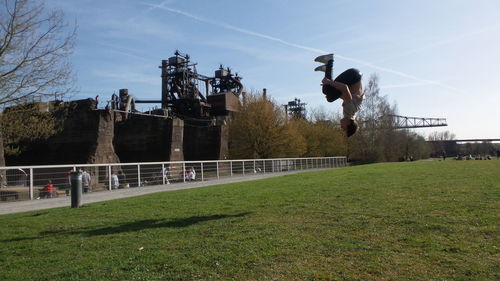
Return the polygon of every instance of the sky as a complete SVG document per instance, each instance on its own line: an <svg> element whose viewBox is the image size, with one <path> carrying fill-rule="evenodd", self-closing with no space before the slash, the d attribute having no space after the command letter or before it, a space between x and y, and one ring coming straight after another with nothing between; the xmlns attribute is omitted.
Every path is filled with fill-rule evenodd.
<svg viewBox="0 0 500 281"><path fill-rule="evenodd" d="M100 97L101 101L107 99L121 88L126 88L138 99L161 99L160 63L162 59L169 59L177 49L190 55L192 61L197 62L198 73L209 76L222 64L240 75L246 91L259 91L266 87L268 95L282 105L297 97L306 103L307 111L320 110L339 113L341 102L327 103L321 91L320 84L323 74L312 70L318 65L313 61L316 56L326 53L335 53L334 75L352 67L360 69L364 74L363 81L367 82L371 75L376 74L379 78L380 93L397 106L399 115L413 117L446 118L449 126L414 130L425 136L434 131L449 131L455 134L457 139L484 138L500 138L500 92L498 84L500 73L500 0L358 0L313 0L309 1L283 0L138 0L116 0L112 1L92 0L46 0L47 8L61 9L69 22L78 24L78 40L72 59L77 78L78 93L74 98Z"/></svg>

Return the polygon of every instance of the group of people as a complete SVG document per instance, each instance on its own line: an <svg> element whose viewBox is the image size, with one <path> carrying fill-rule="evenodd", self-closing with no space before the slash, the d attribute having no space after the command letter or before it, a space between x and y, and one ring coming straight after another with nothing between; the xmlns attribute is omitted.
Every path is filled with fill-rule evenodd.
<svg viewBox="0 0 500 281"><path fill-rule="evenodd" d="M195 181L196 179L196 172L194 168L192 167L189 168L189 169L185 171L184 177L186 181Z"/></svg>
<svg viewBox="0 0 500 281"><path fill-rule="evenodd" d="M39 197L36 199L45 198L52 198L54 195L55 188L51 180L48 180L46 185L41 189L39 191ZM88 193L92 184L92 178L90 174L84 169L77 170L81 173L82 177L82 189L83 193ZM184 181L196 181L196 172L194 167L189 167L184 174ZM120 181L118 176L116 172L112 172L110 180L111 185L111 189L118 189L120 185ZM162 168L162 174L165 184L170 184L169 176L169 171L167 167ZM71 173L74 170L70 169L67 174L68 182L68 190L71 189Z"/></svg>
<svg viewBox="0 0 500 281"><path fill-rule="evenodd" d="M196 179L196 172L194 168L195 167L189 167L184 173L184 180L187 181L195 181ZM165 184L170 184L170 179L169 181L170 174L169 169L166 167L164 167L162 171L162 173L163 179Z"/></svg>

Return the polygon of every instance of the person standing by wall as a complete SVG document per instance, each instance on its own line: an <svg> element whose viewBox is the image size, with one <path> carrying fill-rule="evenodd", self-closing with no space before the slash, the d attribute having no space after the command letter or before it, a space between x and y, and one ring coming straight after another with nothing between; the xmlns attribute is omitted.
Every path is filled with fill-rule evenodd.
<svg viewBox="0 0 500 281"><path fill-rule="evenodd" d="M87 193L89 192L89 188L91 184L91 177L89 173L86 170L82 169L82 177L83 193Z"/></svg>
<svg viewBox="0 0 500 281"><path fill-rule="evenodd" d="M119 179L117 174L116 173L112 173L111 178L111 185L112 189L118 189L119 185Z"/></svg>

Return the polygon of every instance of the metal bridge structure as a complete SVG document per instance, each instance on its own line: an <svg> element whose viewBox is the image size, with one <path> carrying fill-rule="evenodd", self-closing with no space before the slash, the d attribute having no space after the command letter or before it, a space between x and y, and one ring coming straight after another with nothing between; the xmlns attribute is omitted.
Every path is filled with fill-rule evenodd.
<svg viewBox="0 0 500 281"><path fill-rule="evenodd" d="M446 118L429 118L415 117L411 117L396 115L389 115L387 116L393 118L393 127L396 129L404 129L419 128L434 127L438 127L447 126Z"/></svg>

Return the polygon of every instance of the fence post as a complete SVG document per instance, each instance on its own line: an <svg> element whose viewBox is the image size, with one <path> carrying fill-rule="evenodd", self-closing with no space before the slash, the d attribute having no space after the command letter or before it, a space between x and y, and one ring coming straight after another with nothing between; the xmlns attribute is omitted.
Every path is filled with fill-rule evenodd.
<svg viewBox="0 0 500 281"><path fill-rule="evenodd" d="M140 164L137 165L138 180L138 187L141 187L141 183L140 170Z"/></svg>
<svg viewBox="0 0 500 281"><path fill-rule="evenodd" d="M204 180L204 175L203 162L201 162L201 175L202 183Z"/></svg>
<svg viewBox="0 0 500 281"><path fill-rule="evenodd" d="M112 177L111 179L112 169L110 164L108 167L108 190L112 190Z"/></svg>
<svg viewBox="0 0 500 281"><path fill-rule="evenodd" d="M266 160L263 160L263 172L266 173L266 165L265 167Z"/></svg>
<svg viewBox="0 0 500 281"><path fill-rule="evenodd" d="M72 172L70 173L71 183L71 208L77 208L81 206L82 192L82 173L78 172Z"/></svg>
<svg viewBox="0 0 500 281"><path fill-rule="evenodd" d="M165 182L166 173L165 169L165 165L163 162L162 165L161 173L162 179L162 184L165 185L166 181Z"/></svg>
<svg viewBox="0 0 500 281"><path fill-rule="evenodd" d="M184 184L186 180L186 175L185 177L186 173L186 171L185 162L183 162L183 172L182 175Z"/></svg>
<svg viewBox="0 0 500 281"><path fill-rule="evenodd" d="M230 161L230 175L232 178L233 174L233 170L232 168L233 164L232 166L233 161L231 159Z"/></svg>
<svg viewBox="0 0 500 281"><path fill-rule="evenodd" d="M254 159L253 164L253 172L256 173L256 163L254 162L256 162Z"/></svg>
<svg viewBox="0 0 500 281"><path fill-rule="evenodd" d="M34 186L33 181L33 168L30 168L30 179L29 194L30 200L33 200L33 184Z"/></svg>
<svg viewBox="0 0 500 281"><path fill-rule="evenodd" d="M243 159L242 164L242 172L244 176L245 174L245 162Z"/></svg>
<svg viewBox="0 0 500 281"><path fill-rule="evenodd" d="M216 161L216 168L217 174L217 178L218 180L220 176L219 173L219 163L220 162Z"/></svg>

